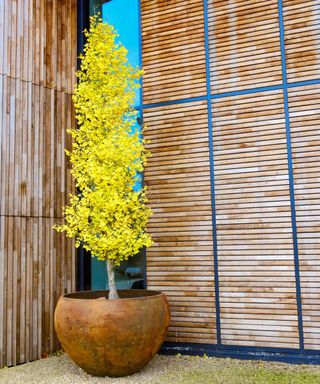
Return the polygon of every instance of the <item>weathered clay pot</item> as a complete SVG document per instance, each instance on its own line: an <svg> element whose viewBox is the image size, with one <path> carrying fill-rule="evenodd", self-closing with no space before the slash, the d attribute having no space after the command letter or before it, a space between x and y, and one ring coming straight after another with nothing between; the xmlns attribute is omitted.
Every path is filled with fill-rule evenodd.
<svg viewBox="0 0 320 384"><path fill-rule="evenodd" d="M92 291L67 294L61 297L58 302L55 313L55 328L61 344L72 360L88 373L97 376L126 376L138 371L144 367L156 354L164 340L169 324L169 308L167 300L164 294L156 291L138 290L124 290L119 292L120 299L114 300L105 299L108 295L108 291Z"/></svg>

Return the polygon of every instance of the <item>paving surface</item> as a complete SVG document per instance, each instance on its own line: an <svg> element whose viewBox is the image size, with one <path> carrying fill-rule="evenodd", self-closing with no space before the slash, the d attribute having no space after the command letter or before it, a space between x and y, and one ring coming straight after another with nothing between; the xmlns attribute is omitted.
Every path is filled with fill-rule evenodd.
<svg viewBox="0 0 320 384"><path fill-rule="evenodd" d="M320 384L320 367L314 366L303 366L258 362L246 362L237 360L200 357L172 356L158 356L142 371L134 375L124 378L100 378L89 376L79 368L65 355L56 356L11 368L0 369L0 384L117 384L243 384Z"/></svg>

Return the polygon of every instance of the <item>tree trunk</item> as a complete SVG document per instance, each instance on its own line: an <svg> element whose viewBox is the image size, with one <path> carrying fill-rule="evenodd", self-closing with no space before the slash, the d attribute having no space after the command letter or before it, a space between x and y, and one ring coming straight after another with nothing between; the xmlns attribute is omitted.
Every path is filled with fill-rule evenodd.
<svg viewBox="0 0 320 384"><path fill-rule="evenodd" d="M117 292L115 281L115 276L114 269L113 265L111 261L107 259L106 261L107 267L108 278L109 288L109 300L118 299L119 297L118 293Z"/></svg>

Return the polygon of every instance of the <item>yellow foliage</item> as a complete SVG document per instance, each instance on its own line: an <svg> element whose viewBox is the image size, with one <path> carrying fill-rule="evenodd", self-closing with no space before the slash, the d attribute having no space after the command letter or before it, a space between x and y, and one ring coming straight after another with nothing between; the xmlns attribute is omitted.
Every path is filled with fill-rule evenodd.
<svg viewBox="0 0 320 384"><path fill-rule="evenodd" d="M90 19L90 32L85 31L87 39L80 69L77 73L78 81L73 98L76 112L78 128L70 130L73 140L72 152L68 153L72 166L72 173L79 193L71 194L69 206L65 207L65 225L55 226L58 231L65 231L67 236L76 238L76 246L82 246L100 259L109 259L114 266L136 254L144 246L150 246L152 242L150 235L146 231L146 225L151 211L146 205L146 186L139 191L134 191L134 186L144 168L148 154L144 146L145 142L133 128L137 117L137 112L132 108L142 71L128 64L126 55L127 51L121 44L116 42L117 35L112 26L102 23L101 19L96 16Z"/></svg>

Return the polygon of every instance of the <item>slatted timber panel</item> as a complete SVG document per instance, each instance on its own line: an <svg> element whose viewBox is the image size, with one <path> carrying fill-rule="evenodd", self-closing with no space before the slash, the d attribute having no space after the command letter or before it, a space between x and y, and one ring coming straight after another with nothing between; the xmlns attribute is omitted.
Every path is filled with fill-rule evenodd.
<svg viewBox="0 0 320 384"><path fill-rule="evenodd" d="M0 170L1 186L0 215L39 216L62 217L62 207L66 202L66 186L71 184L70 174L67 170L68 164L65 154L65 147L70 147L70 136L65 130L73 125L73 116L71 95L41 86L18 80L5 76L0 76L0 98L3 108L1 165Z"/></svg>
<svg viewBox="0 0 320 384"><path fill-rule="evenodd" d="M58 342L54 331L53 314L56 303L61 294L74 289L74 276L75 262L72 242L65 240L64 234L58 234L51 228L58 220L53 218L9 217L0 216L0 251L2 264L0 269L2 289L1 296L1 305L4 310L2 314L2 336L0 340L1 352L1 363L9 366L39 358L44 354L58 349Z"/></svg>
<svg viewBox="0 0 320 384"><path fill-rule="evenodd" d="M206 77L205 62L203 0L141 0L141 6L142 24L143 66L145 73L143 80L144 103L149 103L179 99L204 95L206 91Z"/></svg>
<svg viewBox="0 0 320 384"><path fill-rule="evenodd" d="M61 221L62 205L66 203L67 195L73 189L68 162L63 148L71 148L71 140L65 131L75 125L71 99L76 61L76 0L27 0L11 1L0 1L0 215L0 366L8 366L33 360L55 350L58 346L53 327L53 314L56 302L60 294L75 289L75 254L73 243L51 229L54 223Z"/></svg>
<svg viewBox="0 0 320 384"><path fill-rule="evenodd" d="M281 69L281 59L277 0L228 0L208 0L209 42L211 90L215 93L280 84L282 80Z"/></svg>
<svg viewBox="0 0 320 384"><path fill-rule="evenodd" d="M286 60L287 68L287 77L289 82L296 81L312 80L320 77L320 42L319 38L320 34L319 30L320 18L320 3L316 0L283 0L284 25L285 29Z"/></svg>
<svg viewBox="0 0 320 384"><path fill-rule="evenodd" d="M285 124L282 91L273 91L250 95L232 96L212 101L213 120L213 143L215 163L215 193L218 249L222 343L234 345L280 347L296 348L299 346L297 316L295 279L292 236Z"/></svg>
<svg viewBox="0 0 320 384"><path fill-rule="evenodd" d="M319 44L319 25L320 5L318 0L283 0L284 41L286 64L281 62L279 0L207 0L211 93L221 97L212 99L212 114L215 190L222 343L228 345L299 348L299 339L295 275L287 146L283 90L257 91L253 88L283 86L282 69L286 70L288 83L320 79ZM208 145L205 131L207 112L204 102L164 105L173 100L206 95L205 80L203 1L168 1L142 0L142 13L144 84L144 104L162 102L164 106L145 109L146 137L152 140L149 146L153 154L146 171L146 180L150 190L150 203L155 212L149 227L156 242L147 254L148 286L167 292L173 311L173 320L169 336L170 341L216 342L214 303L211 209L210 200ZM306 85L289 89L289 102L298 244L304 335L306 349L320 349L319 280L319 192L318 188L319 160L319 85ZM251 94L220 94L250 89Z"/></svg>
<svg viewBox="0 0 320 384"><path fill-rule="evenodd" d="M298 239L303 317L305 347L309 349L320 349L320 297L319 293L320 285L320 171L320 85L295 88L289 91L289 101L291 128L292 148L294 173Z"/></svg>
<svg viewBox="0 0 320 384"><path fill-rule="evenodd" d="M77 43L76 12L77 0L0 0L0 73L15 78L63 91L71 93L75 82L74 72L76 68L75 49Z"/></svg>
<svg viewBox="0 0 320 384"><path fill-rule="evenodd" d="M189 103L148 109L143 112L146 125L145 136L150 142L147 147L153 152L145 171L145 181L149 188L149 200L154 213L147 228L154 237L154 244L147 252L147 288L165 291L171 306L171 324L168 337L168 341L215 343L215 328L214 269L211 211L210 176L207 117L207 102Z"/></svg>

